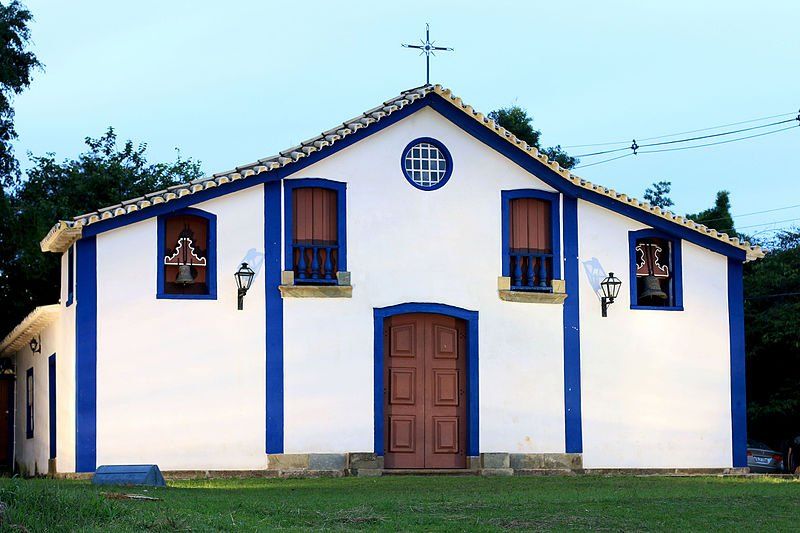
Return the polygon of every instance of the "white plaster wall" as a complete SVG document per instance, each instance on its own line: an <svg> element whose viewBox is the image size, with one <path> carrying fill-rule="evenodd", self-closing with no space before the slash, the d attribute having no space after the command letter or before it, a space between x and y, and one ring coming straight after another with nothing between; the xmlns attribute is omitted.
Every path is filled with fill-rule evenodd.
<svg viewBox="0 0 800 533"><path fill-rule="evenodd" d="M40 333L40 337L42 349L41 353L33 354L27 345L16 354L15 413L14 417L15 429L15 444L14 457L19 469L27 475L44 474L48 473L49 445L49 384L48 357L59 350L61 334L61 324L57 321ZM34 370L34 429L33 438L26 438L26 408L27 370L32 366Z"/></svg>
<svg viewBox="0 0 800 533"><path fill-rule="evenodd" d="M581 362L584 467L590 468L616 468L731 467L731 439L729 337L727 306L727 258L687 242L682 242L682 264L684 311L630 310L628 232L644 228L641 224L590 203L579 201L578 216L579 223ZM600 267L601 276L612 270L623 282L619 298L610 308L607 319L601 317L599 298L593 288L587 271Z"/></svg>
<svg viewBox="0 0 800 533"><path fill-rule="evenodd" d="M164 470L195 469L253 469L265 467L265 353L264 274L257 262L263 258L263 187L257 186L193 206L217 215L217 300L156 300L156 218L150 219L101 234L97 238L98 314L97 410L97 464L156 463ZM242 311L238 311L234 273L246 258L258 271Z"/></svg>
<svg viewBox="0 0 800 533"><path fill-rule="evenodd" d="M409 302L429 302L447 304L479 312L479 361L480 451L564 452L564 437L562 305L508 303L498 299L497 278L501 273L501 190L523 188L552 189L429 109L425 109L295 174L291 178L320 177L347 183L347 260L354 288L352 299L284 299L285 453L373 451L373 308ZM435 191L421 191L408 184L399 166L402 151L411 140L425 135L438 139L452 152L454 170L448 184Z"/></svg>
<svg viewBox="0 0 800 533"><path fill-rule="evenodd" d="M75 467L75 319L77 297L75 293L73 305L66 307L68 278L67 269L68 253L63 253L62 259L61 295L60 296L61 312L58 320L60 333L56 349L52 350L56 355L56 451L57 471L62 472L73 472Z"/></svg>

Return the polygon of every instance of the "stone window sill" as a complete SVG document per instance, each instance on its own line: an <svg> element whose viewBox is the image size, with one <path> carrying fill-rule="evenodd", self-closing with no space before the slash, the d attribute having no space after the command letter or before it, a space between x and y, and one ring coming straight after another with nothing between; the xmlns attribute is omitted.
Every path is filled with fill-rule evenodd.
<svg viewBox="0 0 800 533"><path fill-rule="evenodd" d="M295 284L293 271L282 271L282 283L279 288L282 298L352 298L352 286L350 283L350 272L337 272L337 285L319 285Z"/></svg>
<svg viewBox="0 0 800 533"><path fill-rule="evenodd" d="M563 280L552 280L552 292L538 292L516 291L510 289L511 278L500 276L498 279L498 295L501 300L513 302L526 303L562 304L568 296L565 292L565 284Z"/></svg>

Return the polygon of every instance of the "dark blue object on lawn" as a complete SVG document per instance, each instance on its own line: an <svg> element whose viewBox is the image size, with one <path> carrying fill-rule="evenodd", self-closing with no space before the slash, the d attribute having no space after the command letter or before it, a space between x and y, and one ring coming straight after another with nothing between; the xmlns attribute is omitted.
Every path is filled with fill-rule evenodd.
<svg viewBox="0 0 800 533"><path fill-rule="evenodd" d="M132 485L143 486L166 487L165 481L157 465L104 465L98 467L93 477L93 484L100 485Z"/></svg>

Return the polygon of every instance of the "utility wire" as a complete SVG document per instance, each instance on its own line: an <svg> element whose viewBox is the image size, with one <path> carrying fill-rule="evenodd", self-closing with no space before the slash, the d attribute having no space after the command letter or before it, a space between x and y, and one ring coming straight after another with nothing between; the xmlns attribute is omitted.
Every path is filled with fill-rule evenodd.
<svg viewBox="0 0 800 533"><path fill-rule="evenodd" d="M731 218L744 217L759 214L769 213L778 211L800 207L800 204L793 205L760 211L742 214L737 214L731 215L730 214ZM729 217L719 217L721 218L710 219L706 219L702 222L709 222L723 220L727 219Z"/></svg>
<svg viewBox="0 0 800 533"><path fill-rule="evenodd" d="M782 293L762 295L753 296L744 298L746 300L756 300L774 298L781 297L796 296L800 296L800 292L791 292L787 293Z"/></svg>
<svg viewBox="0 0 800 533"><path fill-rule="evenodd" d="M577 158L587 157L618 152L626 150L632 150L635 154L638 149L649 147L675 144L700 140L730 135L778 125L796 121L800 122L800 114L797 118L787 119L762 125L755 126L719 133L674 140L645 144L639 144L635 139L630 146L602 151L576 155Z"/></svg>
<svg viewBox="0 0 800 533"><path fill-rule="evenodd" d="M686 131L640 139L642 141L647 141L654 140L682 135L708 131L727 127L757 122L796 114L792 112L762 117L748 120L725 124L717 126ZM626 141L607 142L601 143L595 143L575 145L565 146L564 149L601 146L608 146L622 144L627 144L630 142L626 140Z"/></svg>
<svg viewBox="0 0 800 533"><path fill-rule="evenodd" d="M690 146L671 148L665 148L653 150L646 150L639 153L652 153L676 151L711 146L749 139L759 137L792 129L797 128L800 124L791 126L758 134L751 135L743 137L721 141Z"/></svg>
<svg viewBox="0 0 800 533"><path fill-rule="evenodd" d="M592 163L583 165L579 165L573 168L584 168L593 166L605 163L634 155L633 153L629 153L618 156Z"/></svg>
<svg viewBox="0 0 800 533"><path fill-rule="evenodd" d="M630 153L589 164L576 166L575 168L583 168L620 159L626 156L652 153L676 151L712 146L754 138L772 134L796 128L800 126L800 122L799 124L791 126L757 134L721 141L690 146L638 151ZM604 153L618 152L622 150L630 150L631 146L626 148L603 152ZM654 146L657 144L652 144L647 146ZM591 155L600 155L599 154L589 154ZM575 156L577 157L586 157L585 156ZM795 119L790 120L794 121Z"/></svg>
<svg viewBox="0 0 800 533"><path fill-rule="evenodd" d="M730 228L723 230L718 231L725 232L733 230L738 230L748 228L758 227L776 224L780 224L798 221L800 220L800 218L795 218L793 219L788 219L780 221L776 221L758 224L748 225L744 226L740 226L737 228ZM704 224L709 221L700 221Z"/></svg>

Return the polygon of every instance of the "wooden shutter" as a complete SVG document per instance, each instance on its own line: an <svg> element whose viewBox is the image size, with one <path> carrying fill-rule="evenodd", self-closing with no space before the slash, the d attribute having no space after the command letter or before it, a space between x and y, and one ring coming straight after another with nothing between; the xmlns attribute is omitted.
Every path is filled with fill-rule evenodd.
<svg viewBox="0 0 800 533"><path fill-rule="evenodd" d="M517 250L528 249L552 254L552 246L550 210L550 203L544 200L531 198L513 199L510 203L510 248Z"/></svg>
<svg viewBox="0 0 800 533"><path fill-rule="evenodd" d="M338 244L337 231L337 194L334 190L319 188L299 188L293 190L293 239L295 243Z"/></svg>

